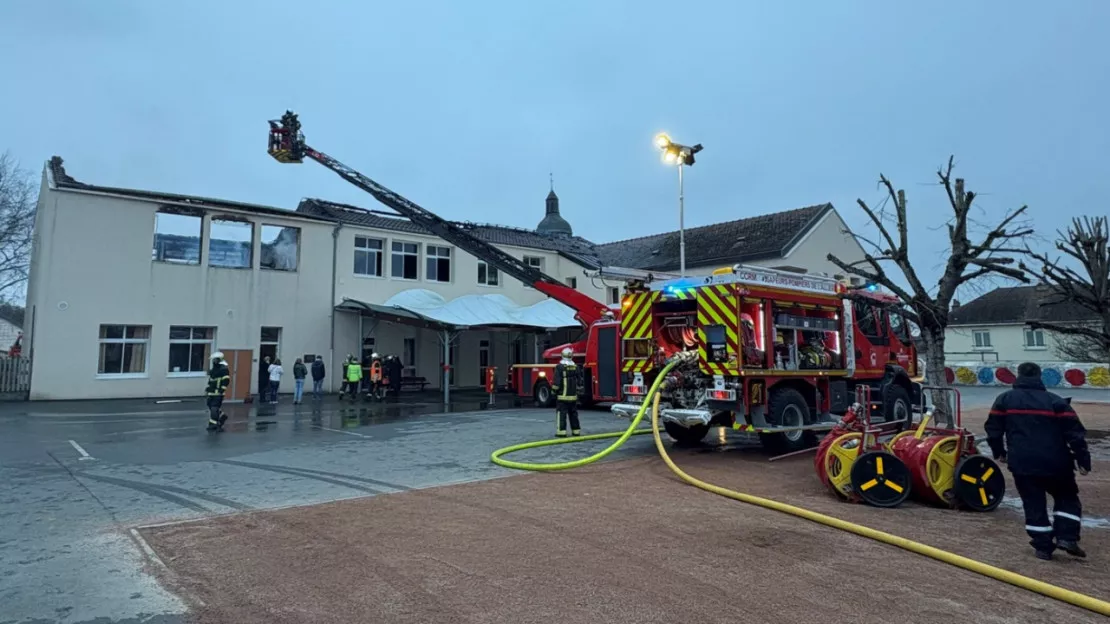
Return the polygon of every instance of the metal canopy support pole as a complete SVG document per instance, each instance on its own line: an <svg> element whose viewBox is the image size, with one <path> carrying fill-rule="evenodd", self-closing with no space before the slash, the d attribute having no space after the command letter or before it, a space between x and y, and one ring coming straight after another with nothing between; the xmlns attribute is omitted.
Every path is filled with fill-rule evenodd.
<svg viewBox="0 0 1110 624"><path fill-rule="evenodd" d="M452 333L445 329L440 331L440 340L442 344L442 389L444 405L444 409L449 409L450 403L450 349L459 332Z"/></svg>

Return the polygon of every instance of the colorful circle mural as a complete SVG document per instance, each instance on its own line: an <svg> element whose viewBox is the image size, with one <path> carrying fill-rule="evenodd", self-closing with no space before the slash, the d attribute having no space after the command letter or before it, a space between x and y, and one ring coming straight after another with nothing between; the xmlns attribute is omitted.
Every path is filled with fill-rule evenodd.
<svg viewBox="0 0 1110 624"><path fill-rule="evenodd" d="M1066 388L1072 387L1110 388L1110 367L1104 364L1082 363L1063 363L1047 362L1042 364L1042 380L1046 386ZM994 363L972 362L952 362L945 367L945 376L950 384L963 385L983 385L990 386L1011 385L1016 379L1015 371L1021 362L1000 362Z"/></svg>
<svg viewBox="0 0 1110 624"><path fill-rule="evenodd" d="M1011 384L1016 380L1016 376L1014 374L1009 368L999 367L994 372L994 376L997 381L1004 384Z"/></svg>
<svg viewBox="0 0 1110 624"><path fill-rule="evenodd" d="M1063 380L1063 376L1058 369L1051 367L1042 368L1042 381L1046 386L1051 387L1059 386Z"/></svg>

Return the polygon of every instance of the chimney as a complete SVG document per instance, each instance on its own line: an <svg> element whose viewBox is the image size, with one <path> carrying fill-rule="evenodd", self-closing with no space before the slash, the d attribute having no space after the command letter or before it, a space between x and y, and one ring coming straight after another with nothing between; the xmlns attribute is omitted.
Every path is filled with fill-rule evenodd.
<svg viewBox="0 0 1110 624"><path fill-rule="evenodd" d="M961 303L958 299L953 299L951 305L951 310L954 310L960 307Z"/></svg>

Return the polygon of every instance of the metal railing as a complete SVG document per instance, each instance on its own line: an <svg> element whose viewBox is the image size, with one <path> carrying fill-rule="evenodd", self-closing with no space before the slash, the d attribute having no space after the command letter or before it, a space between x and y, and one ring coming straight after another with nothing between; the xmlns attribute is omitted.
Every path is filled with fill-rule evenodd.
<svg viewBox="0 0 1110 624"><path fill-rule="evenodd" d="M10 357L0 358L0 395L6 395L6 398L17 398L24 399L29 391L30 385L31 359L26 357L8 358Z"/></svg>

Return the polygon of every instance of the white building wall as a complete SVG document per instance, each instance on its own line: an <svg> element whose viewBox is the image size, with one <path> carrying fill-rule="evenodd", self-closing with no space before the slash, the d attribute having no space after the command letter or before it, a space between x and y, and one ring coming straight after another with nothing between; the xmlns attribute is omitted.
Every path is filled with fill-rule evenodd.
<svg viewBox="0 0 1110 624"><path fill-rule="evenodd" d="M947 361L987 361L1020 362L1025 360L1040 362L1062 360L1061 356L1056 352L1057 342L1053 332L1042 332L1044 346L1026 346L1025 326L1020 324L1006 324L1004 325L990 325L950 327L946 329L945 356ZM985 332L989 334L990 347L976 347L975 332Z"/></svg>
<svg viewBox="0 0 1110 624"><path fill-rule="evenodd" d="M295 358L307 353L328 353L331 304L331 224L244 212L235 215L254 224L253 269L207 267L207 244L203 245L200 265L170 264L151 260L158 203L89 193L45 189L40 198L35 237L35 251L29 288L28 315L34 317L32 399L57 399L186 396L204 392L203 373L172 374L168 370L170 325L215 326L217 349L251 349L257 359L261 326L282 327L280 354L289 371ZM100 324L151 325L144 373L132 375L98 375ZM300 228L299 266L295 272L258 269L261 224ZM232 212L210 208L203 221L206 241L211 215Z"/></svg>
<svg viewBox="0 0 1110 624"><path fill-rule="evenodd" d="M543 294L501 273L499 283L495 286L480 284L478 280L478 259L435 237L400 233L348 225L343 225L339 233L336 261L337 303L347 298L370 303L381 304L397 293L416 288L429 290L438 293L448 301L468 294L501 294L521 305L529 305L547 298ZM498 246L504 251L518 258L528 256L541 258L543 271L559 279L576 278L577 290L600 301L604 301L605 292L599 281L596 285L583 275L583 267L553 252L512 246ZM356 236L380 240L385 251L382 265L383 277L355 274L355 242ZM391 249L394 241L416 244L418 253L417 279L403 279L392 276L393 256ZM451 248L451 274L448 282L430 280L427 271L428 245Z"/></svg>
<svg viewBox="0 0 1110 624"><path fill-rule="evenodd" d="M843 270L828 261L827 255L832 254L847 264L862 260L865 254L859 243L850 235L845 232L848 228L837 212L832 209L799 241L786 254L784 258L771 261L761 261L755 264L767 266L777 266L784 265L804 268L811 273L826 273L832 275L844 274Z"/></svg>

